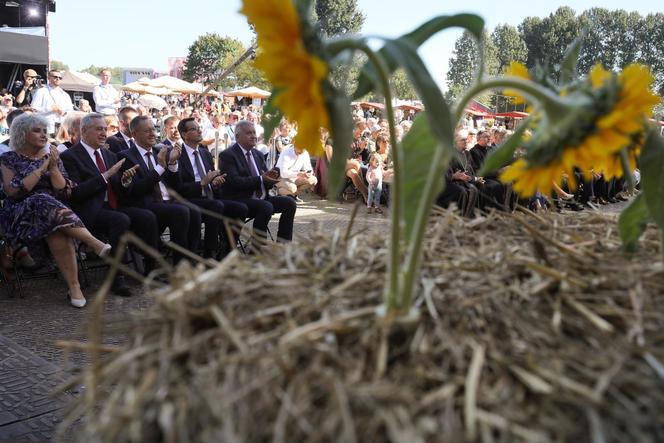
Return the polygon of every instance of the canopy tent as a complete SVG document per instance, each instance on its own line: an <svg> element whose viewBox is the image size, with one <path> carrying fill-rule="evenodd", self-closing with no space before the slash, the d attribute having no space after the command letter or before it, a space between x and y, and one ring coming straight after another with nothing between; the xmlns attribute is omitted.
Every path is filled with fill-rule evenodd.
<svg viewBox="0 0 664 443"><path fill-rule="evenodd" d="M0 30L0 62L27 64L30 65L48 65L48 42L44 27L26 27L20 28L2 27Z"/></svg>
<svg viewBox="0 0 664 443"><path fill-rule="evenodd" d="M491 118L495 117L495 115L487 112L479 111L467 108L463 111L474 116L475 117L480 117Z"/></svg>
<svg viewBox="0 0 664 443"><path fill-rule="evenodd" d="M269 98L271 94L269 91L266 91L256 87L251 86L249 87L240 89L233 91L223 93L225 96L236 97L245 97L265 99Z"/></svg>
<svg viewBox="0 0 664 443"><path fill-rule="evenodd" d="M398 109L418 112L423 110L423 107L421 106L411 104L403 103L404 104L397 105L396 108Z"/></svg>
<svg viewBox="0 0 664 443"><path fill-rule="evenodd" d="M67 71L62 74L62 79L60 85L62 89L66 91L87 92L93 92L95 86L100 84L100 79L93 75L85 72Z"/></svg>
<svg viewBox="0 0 664 443"><path fill-rule="evenodd" d="M509 112L499 113L495 115L496 117L501 118L523 119L529 116L529 114L524 112L515 111L511 111Z"/></svg>
<svg viewBox="0 0 664 443"><path fill-rule="evenodd" d="M206 91L207 87L204 85L196 82L192 83L198 92L197 93L197 94L201 94ZM215 97L220 97L221 95L219 92L213 89L211 89L204 94L207 95Z"/></svg>
<svg viewBox="0 0 664 443"><path fill-rule="evenodd" d="M129 83L120 87L120 89L124 91L137 93L141 94L162 95L171 95L175 92L167 88L150 86L144 84L139 81Z"/></svg>
<svg viewBox="0 0 664 443"><path fill-rule="evenodd" d="M385 105L381 103L371 102L360 102L359 105L363 108L374 108L383 110L385 109Z"/></svg>
<svg viewBox="0 0 664 443"><path fill-rule="evenodd" d="M198 94L202 93L201 88L193 84L172 76L162 76L149 80L148 85L151 86L161 88L167 88L174 92L190 94Z"/></svg>

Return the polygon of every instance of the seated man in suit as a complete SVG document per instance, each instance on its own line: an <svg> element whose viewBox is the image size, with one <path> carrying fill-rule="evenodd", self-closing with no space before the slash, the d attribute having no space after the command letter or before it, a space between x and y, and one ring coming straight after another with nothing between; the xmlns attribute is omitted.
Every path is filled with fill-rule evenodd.
<svg viewBox="0 0 664 443"><path fill-rule="evenodd" d="M137 116L130 122L130 128L135 144L129 149L121 152L120 157L126 159L122 167L123 171L138 166L136 173L129 187L125 189L121 203L126 206L144 208L153 212L157 219L160 233L169 228L171 240L176 244L197 254L201 225L201 216L200 211L174 201L169 196L166 185L176 189L181 186L178 165L178 160L181 154L181 148L177 146L171 150L162 149L157 156L153 150L156 139L155 129L152 120L149 116ZM174 259L176 263L182 258L180 254L174 253Z"/></svg>
<svg viewBox="0 0 664 443"><path fill-rule="evenodd" d="M80 141L62 154L61 158L70 178L78 185L72 189L71 207L91 231L104 234L113 248L117 248L121 236L129 229L151 246L156 249L158 238L156 217L150 212L139 208L118 208L118 198L122 185L128 186L136 172L135 168L126 169L122 175L118 173L125 160L119 161L114 153L103 148L106 138L106 124L101 114L91 113L82 117L80 125ZM112 291L119 295L127 296L131 295L122 275L118 274L113 283ZM145 267L148 272L154 267L154 259L145 258Z"/></svg>
<svg viewBox="0 0 664 443"><path fill-rule="evenodd" d="M175 116L170 116L165 118L163 123L164 127L163 133L165 137L161 142L161 144L166 145L173 146L177 143L182 141L178 130L179 118Z"/></svg>
<svg viewBox="0 0 664 443"><path fill-rule="evenodd" d="M249 213L246 204L230 200L222 200L219 188L224 181L224 176L214 169L213 159L208 149L200 144L202 137L202 131L195 119L190 117L179 121L178 130L184 143L182 154L179 159L179 167L181 178L181 185L177 190L181 195L196 205L240 222L240 226ZM216 257L216 253L220 252L220 256L224 256L230 251L230 247L236 243L234 238L227 239L222 221L220 219L203 214L202 219L205 224L205 235L203 251L203 257ZM219 239L220 233L225 240L223 250L219 251Z"/></svg>
<svg viewBox="0 0 664 443"><path fill-rule="evenodd" d="M278 228L277 241L292 241L293 222L297 206L295 201L291 197L275 196L268 196L268 190L277 183L279 179L268 172L262 155L254 149L258 140L253 123L244 120L237 123L235 129L236 143L221 153L219 157L219 168L222 173L226 174L225 181L221 186L223 198L238 201L247 205L249 212L249 216L254 218L253 227L255 232L263 237L267 236L267 227L273 213L281 213Z"/></svg>
<svg viewBox="0 0 664 443"><path fill-rule="evenodd" d="M497 173L494 172L483 178L483 183L478 187L481 196L480 203L482 209L489 207L493 207L506 210L505 200L507 191L506 186L499 181L497 177ZM491 147L489 146L490 136L489 132L482 130L477 135L477 143L469 150L470 154L472 171L480 171L485 160L492 151Z"/></svg>
<svg viewBox="0 0 664 443"><path fill-rule="evenodd" d="M133 107L125 106L119 112L119 132L110 137L107 138L106 143L108 144L111 151L117 154L124 150L129 149L132 145L132 137L130 129L130 122L139 114Z"/></svg>

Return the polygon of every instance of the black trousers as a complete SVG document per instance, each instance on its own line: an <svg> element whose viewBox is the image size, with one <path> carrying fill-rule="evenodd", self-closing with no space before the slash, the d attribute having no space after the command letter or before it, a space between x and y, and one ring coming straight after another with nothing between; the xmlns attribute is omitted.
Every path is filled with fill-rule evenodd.
<svg viewBox="0 0 664 443"><path fill-rule="evenodd" d="M253 227L256 234L261 236L266 237L268 224L273 214L280 213L281 215L278 226L277 239L284 241L291 241L293 233L293 225L297 204L292 198L281 196L270 196L265 199L241 199L235 200L248 206L248 217L254 218Z"/></svg>
<svg viewBox="0 0 664 443"><path fill-rule="evenodd" d="M201 212L198 210L171 200L162 202L150 202L145 208L154 213L157 219L160 234L167 228L170 232L171 240L178 245L193 252L197 252L200 241L201 221ZM174 252L174 263L179 262L183 257L179 254Z"/></svg>
<svg viewBox="0 0 664 443"><path fill-rule="evenodd" d="M241 221L245 220L248 214L248 209L246 205L237 201L201 198L190 198L190 202L202 208L216 213L225 217ZM201 219L205 226L205 234L203 244L203 257L210 257L219 250L219 238L225 238L226 234L223 221L221 219L202 213ZM227 245L234 245L234 237L226 241Z"/></svg>

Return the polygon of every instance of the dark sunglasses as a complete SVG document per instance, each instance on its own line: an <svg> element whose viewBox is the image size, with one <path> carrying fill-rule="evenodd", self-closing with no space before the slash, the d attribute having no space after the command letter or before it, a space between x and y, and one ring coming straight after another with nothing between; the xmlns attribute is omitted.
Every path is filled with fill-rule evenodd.
<svg viewBox="0 0 664 443"><path fill-rule="evenodd" d="M54 79L62 80L63 77L59 76L50 76Z"/></svg>

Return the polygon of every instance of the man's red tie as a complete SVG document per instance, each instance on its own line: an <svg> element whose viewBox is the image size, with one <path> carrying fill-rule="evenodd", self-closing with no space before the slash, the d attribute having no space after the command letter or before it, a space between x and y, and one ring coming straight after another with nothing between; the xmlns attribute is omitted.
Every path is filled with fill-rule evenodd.
<svg viewBox="0 0 664 443"><path fill-rule="evenodd" d="M110 180L107 184L107 191L108 203L111 208L116 209L118 205L117 201L117 197L114 192L111 185ZM98 168L102 174L107 171L106 167L102 159L98 149L94 151L96 163Z"/></svg>

